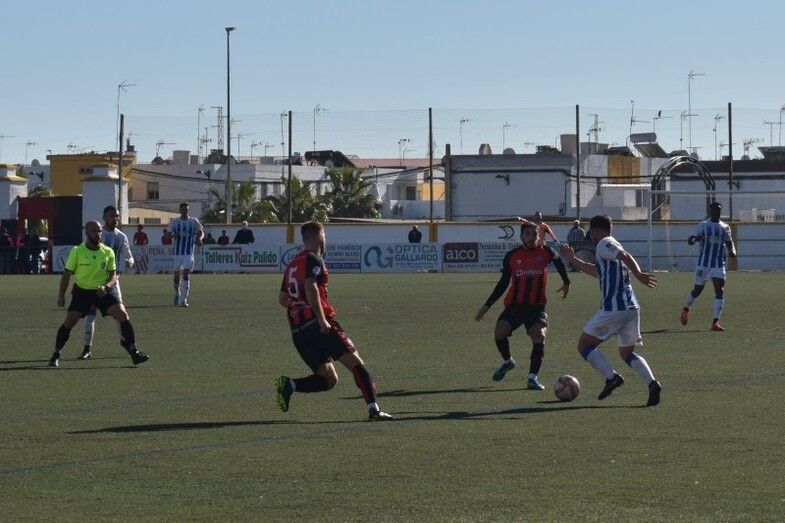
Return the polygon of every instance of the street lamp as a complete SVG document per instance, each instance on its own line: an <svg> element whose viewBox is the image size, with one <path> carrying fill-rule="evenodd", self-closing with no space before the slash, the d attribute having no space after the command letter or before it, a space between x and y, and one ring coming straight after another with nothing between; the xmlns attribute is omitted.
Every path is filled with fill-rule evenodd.
<svg viewBox="0 0 785 523"><path fill-rule="evenodd" d="M460 119L459 123L460 145L460 151L462 155L463 153L463 128L465 124L470 122L472 120L466 116L464 116Z"/></svg>
<svg viewBox="0 0 785 523"><path fill-rule="evenodd" d="M398 140L399 153L399 157L401 160L402 165L405 157L405 155L406 149L405 144L411 142L411 138L402 138Z"/></svg>
<svg viewBox="0 0 785 523"><path fill-rule="evenodd" d="M230 33L237 28L233 26L225 26L226 36L226 49L227 57L226 61L227 69L227 147L226 166L227 170L226 181L226 224L232 224L232 192L231 169L231 108L230 101L231 97L230 84Z"/></svg>
<svg viewBox="0 0 785 523"><path fill-rule="evenodd" d="M27 165L28 160L29 148L32 146L37 145L37 142L31 141L33 140L28 140L25 144L25 165Z"/></svg>
<svg viewBox="0 0 785 523"><path fill-rule="evenodd" d="M785 105L782 105L779 109L779 131L778 146L781 146L782 130L782 115L784 111L785 113Z"/></svg>
<svg viewBox="0 0 785 523"><path fill-rule="evenodd" d="M328 109L317 104L313 110L313 150L316 151L316 118L319 113L323 112L328 111Z"/></svg>

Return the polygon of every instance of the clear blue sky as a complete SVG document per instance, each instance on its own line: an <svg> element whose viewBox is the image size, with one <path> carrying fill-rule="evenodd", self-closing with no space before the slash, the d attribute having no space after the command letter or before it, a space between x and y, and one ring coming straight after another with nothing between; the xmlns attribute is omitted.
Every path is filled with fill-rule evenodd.
<svg viewBox="0 0 785 523"><path fill-rule="evenodd" d="M374 1L233 1L221 2L140 0L136 2L87 1L10 2L3 6L3 81L0 85L0 134L13 136L0 141L0 161L23 162L28 138L39 143L31 147L29 158L44 158L47 148L64 154L69 142L98 150L113 149L117 86L123 80L138 84L123 95L122 107L132 123L145 130L136 140L145 156L151 156L154 140L175 137L174 126L194 128L197 106L225 105L225 24L238 26L232 37L232 114L268 115L267 130L254 129L254 117L236 126L248 133L242 154L252 140L281 141L273 134L282 108L302 112L298 150L309 149L312 111L316 103L327 106L336 123L343 111L413 110L434 107L437 115L437 143L457 142L457 120L472 109L611 107L601 118L619 120L600 141L623 141L632 97L647 119L659 108L676 114L687 106L687 73L692 69L707 74L693 82L693 108L701 108L702 145L709 146L705 133L713 115L730 101L737 107L765 109L751 114L748 134L769 140L769 130L761 121L778 118L777 108L785 102L785 69L782 55L784 4L780 2L676 1L607 1L587 2L422 0ZM319 139L320 147L347 147L366 155L397 155L397 144L389 137L336 145L326 136ZM474 133L494 135L471 137L471 124L466 127L467 141L501 141L501 128ZM553 142L552 135L571 131L569 120L541 136L532 131L532 139ZM523 121L519 130L508 129L513 143L527 138ZM176 148L195 149L181 131ZM679 135L677 118L659 123ZM406 113L382 113L391 126ZM517 118L515 111L492 117L500 122ZM423 156L423 139L409 154ZM397 136L405 137L412 127L402 124ZM329 135L329 118L322 116ZM366 114L354 120L374 119Z"/></svg>

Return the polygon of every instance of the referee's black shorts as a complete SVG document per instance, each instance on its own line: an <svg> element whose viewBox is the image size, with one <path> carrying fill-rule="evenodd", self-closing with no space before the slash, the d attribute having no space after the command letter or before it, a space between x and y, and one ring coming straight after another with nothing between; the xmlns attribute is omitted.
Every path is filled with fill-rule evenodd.
<svg viewBox="0 0 785 523"><path fill-rule="evenodd" d="M80 312L82 316L86 316L93 306L102 312L102 316L106 316L109 308L116 304L121 303L116 294L117 293L110 292L99 298L96 290L87 290L74 285L72 289L72 299L67 311L75 311Z"/></svg>

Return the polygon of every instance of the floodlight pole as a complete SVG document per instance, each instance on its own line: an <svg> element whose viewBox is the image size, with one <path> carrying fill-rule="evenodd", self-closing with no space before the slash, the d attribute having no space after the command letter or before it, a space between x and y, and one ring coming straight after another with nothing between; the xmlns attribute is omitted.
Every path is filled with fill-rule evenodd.
<svg viewBox="0 0 785 523"><path fill-rule="evenodd" d="M580 220L581 216L581 187L580 152L580 106L576 104L575 109L576 135L576 185L577 183L576 192L576 219ZM565 213L566 211L566 206L567 202L565 202Z"/></svg>
<svg viewBox="0 0 785 523"><path fill-rule="evenodd" d="M432 112L432 108L429 107L428 111L429 129L429 166L428 170L429 174L430 209L430 220L429 240L433 241L432 234L433 236L433 225L434 203L433 164L433 133Z"/></svg>
<svg viewBox="0 0 785 523"><path fill-rule="evenodd" d="M288 212L287 221L289 234L291 234L291 228L293 215L292 208L292 112L290 109L288 112L288 169L287 192L287 202ZM293 241L290 237L289 242Z"/></svg>
<svg viewBox="0 0 785 523"><path fill-rule="evenodd" d="M120 114L119 121L119 137L118 160L118 189L117 204L118 224L122 225L122 198L123 176L123 149L124 127L124 114Z"/></svg>
<svg viewBox="0 0 785 523"><path fill-rule="evenodd" d="M730 217L729 221L733 222L733 198L732 194L734 183L734 170L732 129L732 105L730 101L728 104L728 130L729 164L729 199L729 207Z"/></svg>
<svg viewBox="0 0 785 523"><path fill-rule="evenodd" d="M231 171L231 111L230 100L231 96L230 85L230 33L236 29L233 25L224 28L226 32L227 72L227 144L226 167L226 195L225 199L226 205L226 224L232 224L232 188Z"/></svg>

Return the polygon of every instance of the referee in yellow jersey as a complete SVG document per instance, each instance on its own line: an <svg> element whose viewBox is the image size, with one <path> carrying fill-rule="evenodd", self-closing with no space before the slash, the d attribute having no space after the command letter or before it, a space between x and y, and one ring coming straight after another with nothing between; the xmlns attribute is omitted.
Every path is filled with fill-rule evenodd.
<svg viewBox="0 0 785 523"><path fill-rule="evenodd" d="M148 356L136 348L134 330L127 312L117 291L116 262L113 250L100 242L102 227L98 221L88 221L85 226L85 242L73 248L70 252L61 278L57 303L59 307L65 307L65 295L72 273L76 282L72 289L72 297L65 320L58 330L54 352L49 362L50 367L60 367L60 354L69 337L71 329L94 307L101 311L103 316L110 315L119 322L122 336L121 344L131 357L135 366L148 360Z"/></svg>

